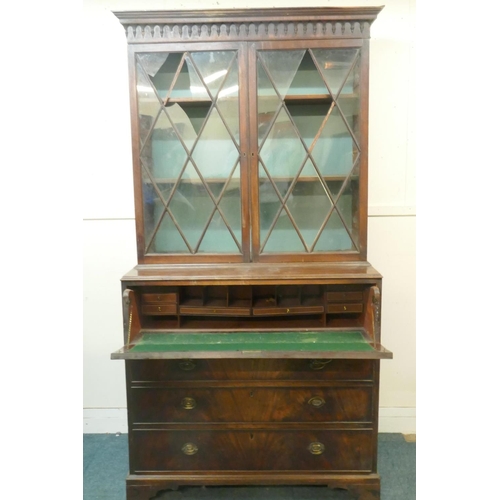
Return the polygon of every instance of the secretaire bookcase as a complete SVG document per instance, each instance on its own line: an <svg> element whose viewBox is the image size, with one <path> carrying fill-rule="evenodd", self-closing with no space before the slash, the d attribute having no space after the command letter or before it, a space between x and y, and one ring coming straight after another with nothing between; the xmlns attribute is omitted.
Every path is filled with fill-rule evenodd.
<svg viewBox="0 0 500 500"><path fill-rule="evenodd" d="M379 362L393 355L380 344L382 277L367 261L368 118L369 30L381 7L185 11L115 12L125 29L129 52L132 143L138 265L122 278L124 346L110 356L125 360L128 410L130 473L126 480L128 499L146 500L183 485L321 485L349 490L355 499L380 499L380 478L377 472Z"/></svg>

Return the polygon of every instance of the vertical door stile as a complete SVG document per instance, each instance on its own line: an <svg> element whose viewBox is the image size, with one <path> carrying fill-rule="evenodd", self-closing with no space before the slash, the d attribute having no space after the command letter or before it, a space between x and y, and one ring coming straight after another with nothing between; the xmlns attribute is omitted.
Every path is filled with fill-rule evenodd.
<svg viewBox="0 0 500 500"><path fill-rule="evenodd" d="M128 50L129 79L130 97L131 130L132 142L133 179L134 187L134 202L136 233L137 253L138 263L143 263L144 259L145 238L144 231L142 188L141 166L140 159L140 132L138 106L136 64L136 52L134 47L129 45Z"/></svg>
<svg viewBox="0 0 500 500"><path fill-rule="evenodd" d="M240 113L239 117L240 123L240 172L241 194L242 239L243 257L243 262L250 262L252 258L251 241L251 210L250 206L251 194L251 190L250 137L249 116L252 106L249 102L249 87L251 87L248 66L248 43L241 43L239 50L239 56L238 60L239 68L239 83L240 89L239 93Z"/></svg>
<svg viewBox="0 0 500 500"><path fill-rule="evenodd" d="M251 260L256 263L259 259L260 251L260 227L259 204L259 170L258 163L259 159L258 150L258 116L257 112L258 108L257 97L257 63L256 65L257 52L255 43L250 43L248 53L248 82L249 86L248 90L249 110L247 123L249 144L248 156L250 187L250 197L251 205L250 210L251 232Z"/></svg>
<svg viewBox="0 0 500 500"><path fill-rule="evenodd" d="M360 124L360 144L361 148L360 167L359 196L359 219L360 228L359 232L360 236L360 254L362 259L366 260L367 256L367 229L368 209L367 205L368 193L368 121L369 105L368 101L369 95L368 89L369 81L369 40L364 40L361 50L360 79L359 83L360 93Z"/></svg>

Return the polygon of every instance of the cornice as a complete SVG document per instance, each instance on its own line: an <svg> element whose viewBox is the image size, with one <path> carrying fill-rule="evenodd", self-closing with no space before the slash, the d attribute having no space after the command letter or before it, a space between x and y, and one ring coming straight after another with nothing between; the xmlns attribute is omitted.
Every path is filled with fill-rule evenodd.
<svg viewBox="0 0 500 500"><path fill-rule="evenodd" d="M362 7L360 8L312 8L227 10L189 11L140 11L114 12L126 30L128 43L152 43L170 41L234 41L312 38L369 38L371 24L376 18L382 7Z"/></svg>

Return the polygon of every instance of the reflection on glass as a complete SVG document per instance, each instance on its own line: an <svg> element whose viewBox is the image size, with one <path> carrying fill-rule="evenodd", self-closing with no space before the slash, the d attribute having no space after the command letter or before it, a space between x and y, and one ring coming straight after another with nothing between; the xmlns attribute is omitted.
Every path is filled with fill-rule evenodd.
<svg viewBox="0 0 500 500"><path fill-rule="evenodd" d="M229 67L234 58L234 51L212 51L210 52L192 52L191 56L203 79L204 83L208 88L212 97L215 98L221 87L229 70ZM237 78L233 85L237 84Z"/></svg>
<svg viewBox="0 0 500 500"><path fill-rule="evenodd" d="M334 96L338 94L346 79L351 68L353 62L359 51L358 49L352 48L347 49L314 49L311 51L317 61L322 74ZM353 93L353 81L352 79L344 85L344 92Z"/></svg>
<svg viewBox="0 0 500 500"><path fill-rule="evenodd" d="M291 51L259 51L259 57L263 62L279 94L283 97L287 95L291 84L296 74L305 52L304 50L293 50ZM264 85L260 85L260 95L265 95L266 91L272 96L275 92L272 86L267 89Z"/></svg>

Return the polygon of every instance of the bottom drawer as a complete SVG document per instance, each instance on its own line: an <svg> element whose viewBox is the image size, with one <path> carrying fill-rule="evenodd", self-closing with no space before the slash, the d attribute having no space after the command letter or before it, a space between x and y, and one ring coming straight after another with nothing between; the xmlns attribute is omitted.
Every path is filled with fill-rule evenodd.
<svg viewBox="0 0 500 500"><path fill-rule="evenodd" d="M132 473L144 473L189 470L195 471L208 470L281 470L368 471L372 470L373 443L372 430L365 429L334 431L323 430L315 431L290 431L217 430L203 431L132 431L130 438L130 453Z"/></svg>

